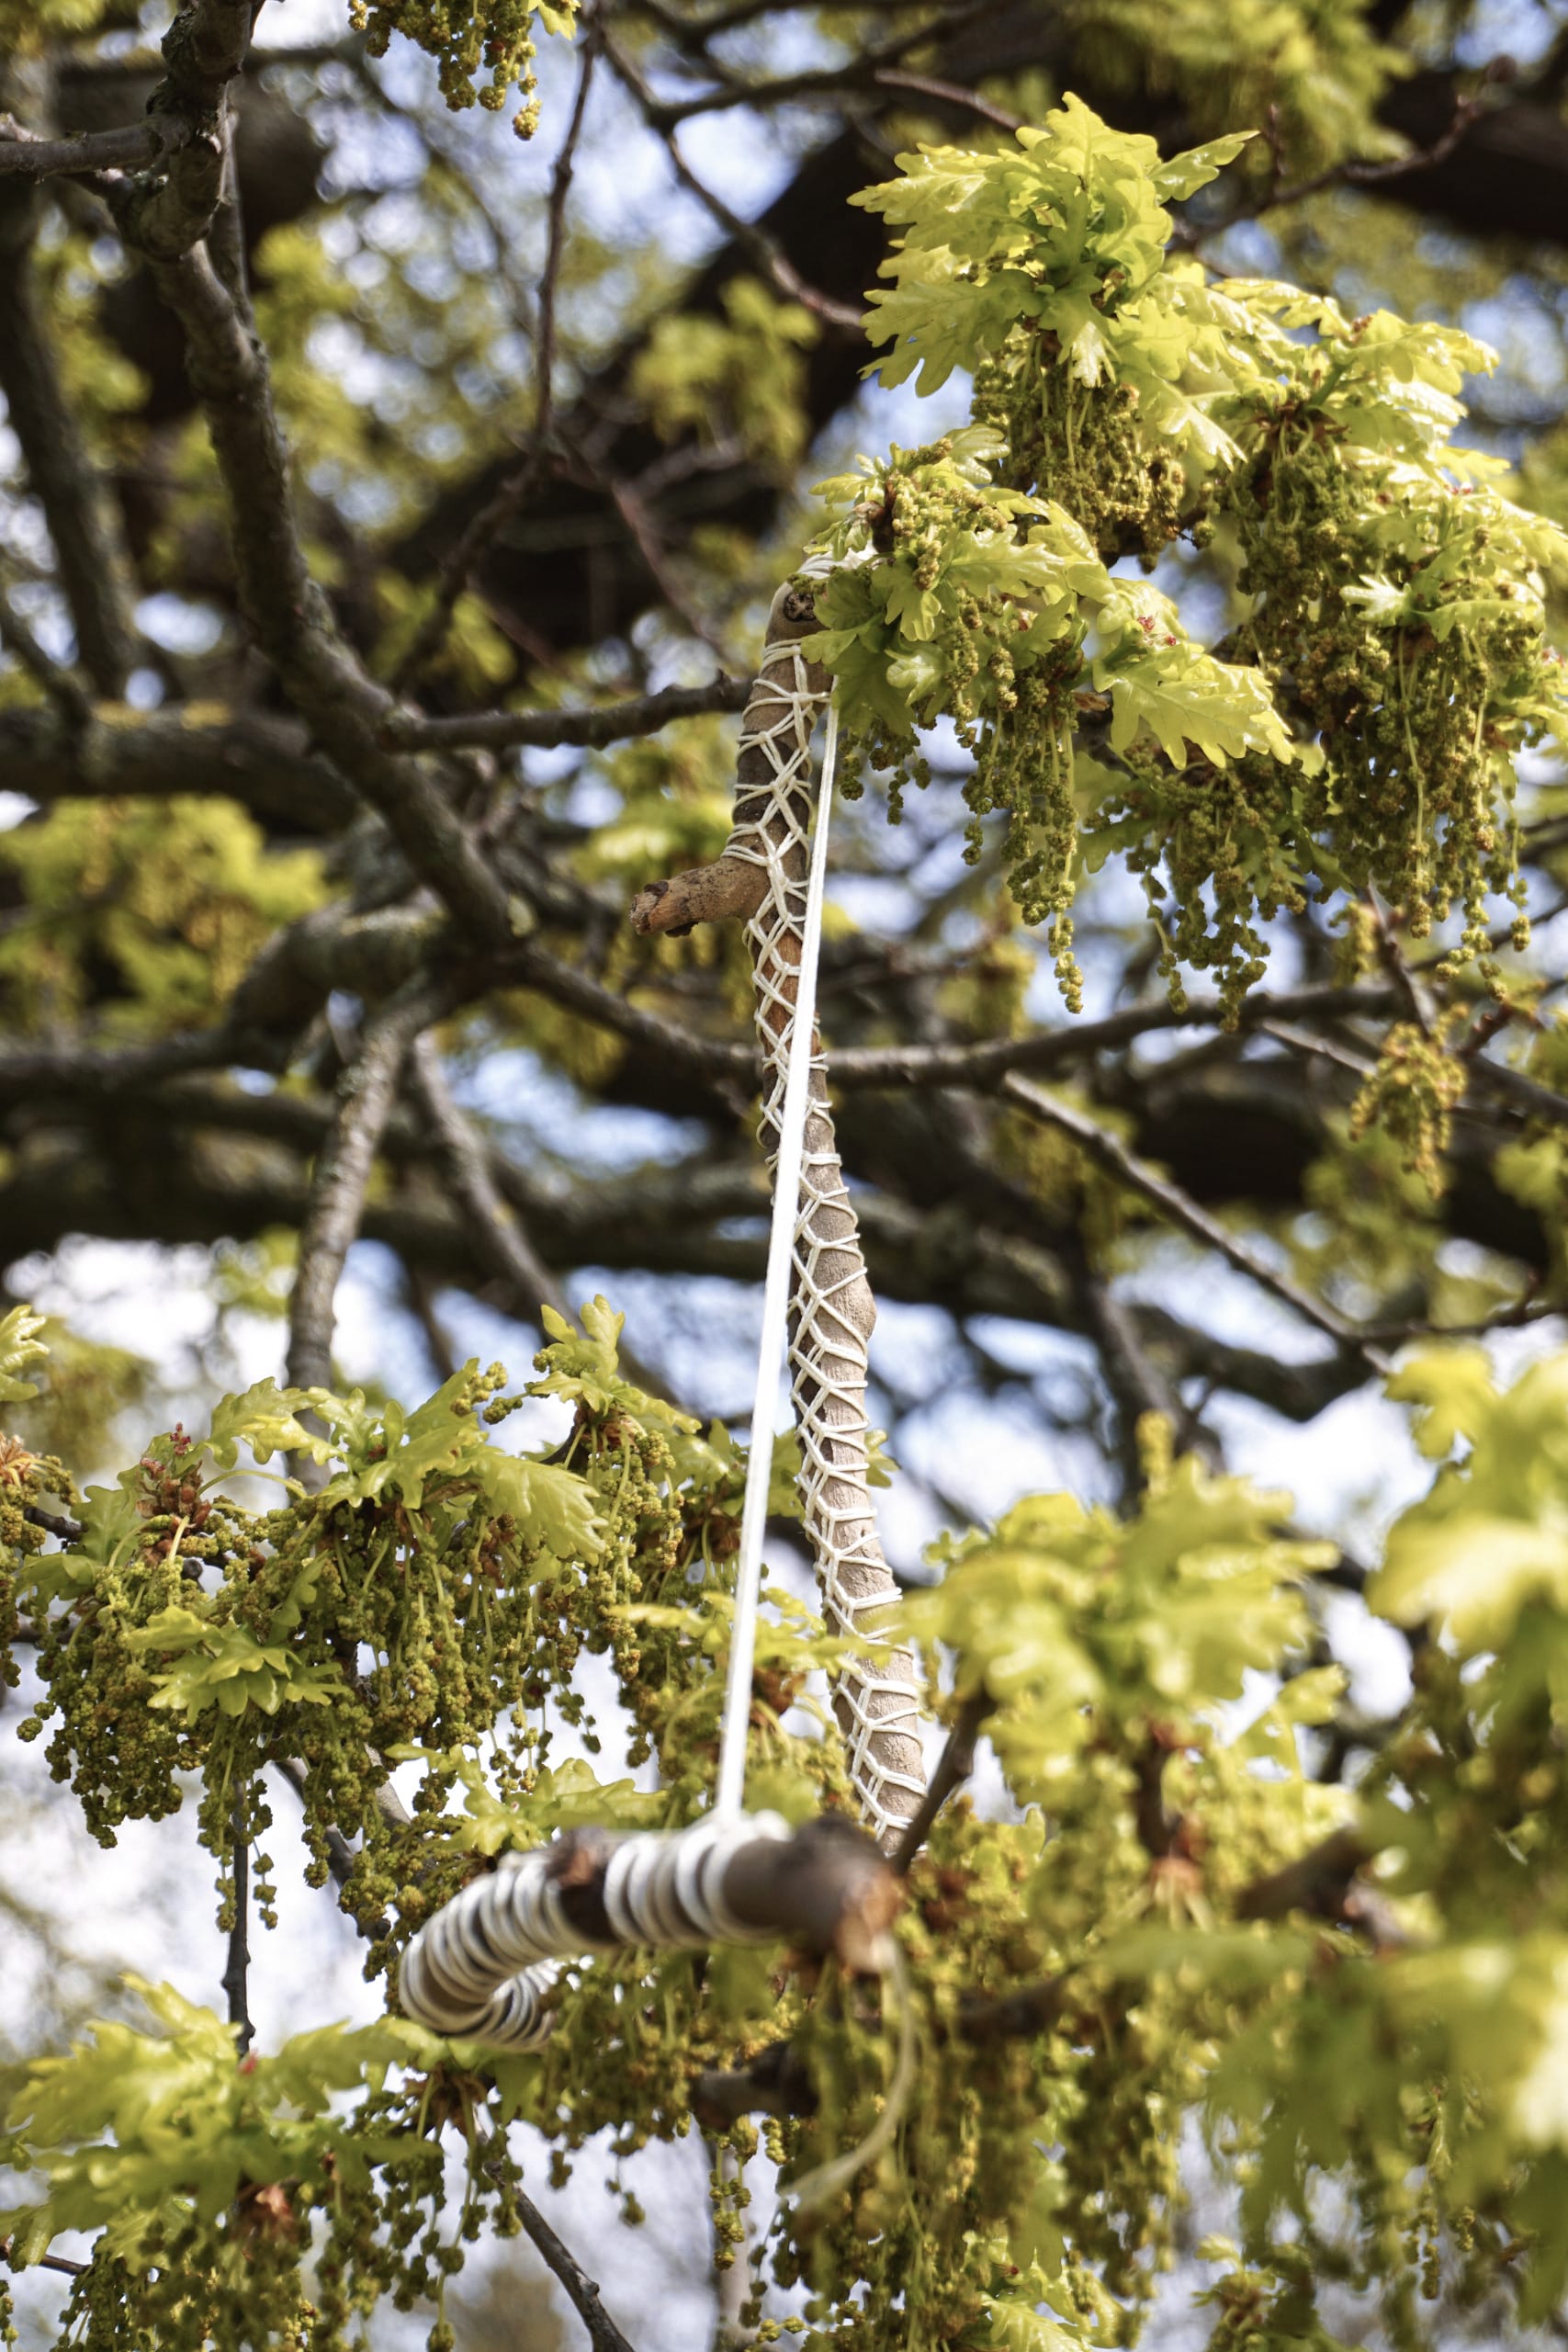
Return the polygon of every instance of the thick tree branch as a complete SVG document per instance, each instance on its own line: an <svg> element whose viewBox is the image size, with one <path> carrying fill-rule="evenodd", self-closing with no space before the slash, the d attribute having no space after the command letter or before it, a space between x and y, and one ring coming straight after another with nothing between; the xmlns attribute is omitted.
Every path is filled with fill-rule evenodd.
<svg viewBox="0 0 1568 2352"><path fill-rule="evenodd" d="M111 169L138 169L157 163L188 134L175 116L59 139L47 139L30 132L9 116L0 116L0 177L39 179L57 175L94 174Z"/></svg>
<svg viewBox="0 0 1568 2352"><path fill-rule="evenodd" d="M116 195L122 231L137 251L164 263L175 262L206 237L222 196L224 177L224 126L231 83L243 66L262 0L193 0L177 12L160 46L167 72L147 103L150 119L170 123L163 172L146 174Z"/></svg>
<svg viewBox="0 0 1568 2352"><path fill-rule="evenodd" d="M339 633L323 594L311 577L299 541L288 488L287 455L274 411L265 359L203 248L173 262L153 262L153 280L185 331L188 370L204 412L224 487L242 608L256 644L273 664L288 695L342 774L381 815L414 869L479 943L500 943L514 929L513 910L503 889L433 780L412 759L380 749L378 734L391 706L388 693L370 679Z"/></svg>
<svg viewBox="0 0 1568 2352"><path fill-rule="evenodd" d="M874 1843L840 1814L829 1813L791 1832L775 1817L720 1814L676 1831L616 1834L597 1827L570 1830L548 1844L503 1857L496 1871L472 1880L416 1932L399 1962L398 1996L410 2018L435 2031L516 2050L540 2047L553 2030L549 2000L561 1960L627 1950L705 1950L717 1943L782 1940L818 1957L831 1954L851 1973L882 1974L896 1963L890 1928L902 1902L898 1883Z"/></svg>
<svg viewBox="0 0 1568 2352"><path fill-rule="evenodd" d="M311 752L300 723L279 714L241 707L219 713L206 703L142 713L118 704L99 705L74 715L34 709L0 712L0 763L7 786L44 804L66 798L220 795L237 799L266 822L313 834L337 833L353 819L358 801L329 763Z"/></svg>
<svg viewBox="0 0 1568 2352"><path fill-rule="evenodd" d="M84 441L60 372L51 331L39 305L32 254L38 209L29 190L0 187L0 390L33 489L42 508L76 638L79 664L100 695L118 696L136 658L132 580L116 516Z"/></svg>

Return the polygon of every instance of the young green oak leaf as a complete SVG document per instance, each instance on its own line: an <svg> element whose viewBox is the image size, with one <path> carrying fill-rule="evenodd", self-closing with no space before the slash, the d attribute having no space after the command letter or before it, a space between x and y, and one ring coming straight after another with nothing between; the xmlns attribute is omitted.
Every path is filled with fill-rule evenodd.
<svg viewBox="0 0 1568 2352"><path fill-rule="evenodd" d="M1101 605L1095 635L1103 647L1089 664L1093 686L1111 696L1111 747L1123 752L1146 727L1176 770L1186 766L1188 744L1193 745L1216 766L1253 751L1287 763L1295 755L1292 741L1273 704L1267 681L1258 670L1221 662L1186 638L1170 602L1148 587L1122 589L1119 582Z"/></svg>
<svg viewBox="0 0 1568 2352"><path fill-rule="evenodd" d="M108 2230L111 2241L137 2243L178 2199L209 2222L231 2207L243 2186L288 2181L317 2182L361 2170L340 2106L344 2092L379 2088L393 2066L430 2065L448 2046L405 2020L388 2018L367 2028L334 2026L298 2035L242 2070L236 2061L233 2026L175 1991L130 1975L125 1981L152 2015L152 2032L117 2021L95 2021L65 2054L33 2060L13 2088L0 2146L16 2170L43 2172L49 2187L43 2200L0 2213L0 2234L12 2238L13 2261L37 2263L62 2232Z"/></svg>
<svg viewBox="0 0 1568 2352"><path fill-rule="evenodd" d="M123 1636L126 1647L147 1657L155 1686L152 1707L182 1711L190 1724L215 1706L223 1716L237 1717L253 1707L269 1717L286 1704L330 1705L342 1699L346 1688L341 1669L333 1662L309 1663L281 1641L262 1642L244 1625L234 1621L219 1626L189 1608L173 1605L157 1612L143 1627L128 1630Z"/></svg>
<svg viewBox="0 0 1568 2352"><path fill-rule="evenodd" d="M47 1358L47 1346L35 1336L44 1328L46 1318L20 1303L0 1318L0 1404L24 1401L38 1395L37 1383L23 1375Z"/></svg>

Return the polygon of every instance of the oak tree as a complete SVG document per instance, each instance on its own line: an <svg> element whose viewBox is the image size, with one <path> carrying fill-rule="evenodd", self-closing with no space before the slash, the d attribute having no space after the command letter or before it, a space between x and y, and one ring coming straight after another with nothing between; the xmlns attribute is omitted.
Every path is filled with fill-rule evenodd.
<svg viewBox="0 0 1568 2352"><path fill-rule="evenodd" d="M639 2220L629 2160L656 2143L706 2140L720 2341L1054 2352L1157 2339L1182 2298L1218 2352L1560 2326L1567 2285L1568 1355L1562 1348L1568 1032L1558 1006L1568 834L1563 249L1568 241L1568 39L1528 6L1494 54L1489 11L1378 0L1028 0L987 10L934 0L363 0L299 38L257 0L0 0L0 734L9 827L0 836L0 1626L8 1782L29 1743L93 1838L194 1811L229 1959L209 2007L153 1984L0 2078L6 2313L62 2346L348 2347L410 2310L437 2352L464 2339L448 2288L479 2241L526 2235L597 2347L642 2347L529 2191L535 2166L599 2168ZM797 1428L770 1456L772 1566L750 1695L747 1801L764 1820L721 1884L625 1895L629 1858L708 1817L732 1631L763 1179L799 948L766 892L804 872L804 746L830 696L840 746L795 1319ZM304 1819L305 1878L353 1924L383 2017L252 2045L276 1887L264 1845L285 1806ZM1244 1475L1248 1430L1398 1404L1427 1471L1366 1559L1326 1495L1277 1493ZM208 1338L175 1413L161 1334L132 1352L65 1310L88 1241L201 1270ZM510 2048L483 2003L452 2030L450 1920L480 1944L522 1892L558 1940ZM1409 1655L1400 1703L1371 1719L1348 1675L1376 1621ZM339 1317L355 1283L378 1302L380 1349L355 1379ZM976 1495L964 1434L989 1421L1006 1489ZM1029 1494L1043 1431L1072 1475Z"/></svg>

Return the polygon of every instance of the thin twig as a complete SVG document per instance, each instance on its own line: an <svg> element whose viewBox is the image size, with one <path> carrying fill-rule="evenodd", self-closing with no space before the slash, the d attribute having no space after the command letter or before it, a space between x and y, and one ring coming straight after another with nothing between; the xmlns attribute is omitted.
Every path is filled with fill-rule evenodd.
<svg viewBox="0 0 1568 2352"><path fill-rule="evenodd" d="M44 650L6 594L0 589L0 641L55 706L67 729L74 730L90 718L91 706L88 692L70 669L55 662Z"/></svg>
<svg viewBox="0 0 1568 2352"><path fill-rule="evenodd" d="M600 43L596 19L590 16L583 45L573 111L554 169L549 198L547 256L537 307L535 376L535 424L526 455L467 526L441 567L434 600L393 673L391 689L400 694L422 673L446 642L457 602L469 585L477 566L502 530L531 496L546 464L553 425L558 288L565 245L565 216L577 151Z"/></svg>
<svg viewBox="0 0 1568 2352"><path fill-rule="evenodd" d="M492 1178L484 1148L448 1089L434 1039L425 1034L415 1040L409 1061L412 1089L437 1141L448 1185L470 1226L477 1250L508 1285L513 1307L527 1321L537 1323L541 1305L548 1305L563 1315L569 1312L563 1293L513 1218Z"/></svg>
<svg viewBox="0 0 1568 2352"><path fill-rule="evenodd" d="M618 513L630 531L645 564L664 601L687 629L722 661L725 651L722 638L691 602L671 569L667 548L646 502L628 483L610 477L600 477L594 469L577 469L579 478L607 487Z"/></svg>
<svg viewBox="0 0 1568 2352"><path fill-rule="evenodd" d="M84 2276L91 2267L88 2263L76 2261L66 2257L45 2254L28 2267L53 2271L73 2278ZM13 2241L7 2237L0 2240L0 2256L9 2258Z"/></svg>
<svg viewBox="0 0 1568 2352"><path fill-rule="evenodd" d="M1012 1074L1003 1080L998 1091L1033 1118L1069 1136L1102 1167L1160 1210L1162 1214L1335 1340L1337 1347L1354 1350L1380 1374L1391 1369L1386 1355L1358 1329L1275 1269L1211 1216L1182 1190L1136 1157L1114 1136L1079 1111L1051 1097L1023 1079Z"/></svg>
<svg viewBox="0 0 1568 2352"><path fill-rule="evenodd" d="M354 1849L336 1826L328 1826L325 1832L328 1867L333 1883L341 1889L346 1885L353 1872L357 1859ZM293 1758L274 1759L276 1769L303 1804L307 1783L304 1767Z"/></svg>
<svg viewBox="0 0 1568 2352"><path fill-rule="evenodd" d="M290 1302L288 1365L290 1385L303 1388L330 1385L335 1292L350 1246L356 1236L370 1175L382 1134L395 1102L399 1076L406 1053L420 1031L442 1017L449 1001L446 990L420 976L400 989L367 1024L359 1057L344 1072L339 1086L333 1125L317 1159L307 1212L300 1232L298 1269Z"/></svg>
<svg viewBox="0 0 1568 2352"><path fill-rule="evenodd" d="M231 1821L233 1922L229 1934L226 1962L221 1982L227 1999L229 2021L236 2030L236 2046L241 2059L248 2055L255 2031L248 2010L249 1922L249 1834L245 1826L243 1799L236 1802Z"/></svg>
<svg viewBox="0 0 1568 2352"><path fill-rule="evenodd" d="M974 1768L976 1746L979 1729L997 1703L983 1688L963 1700L920 1804L908 1823L891 1858L893 1871L901 1877L908 1874L946 1799L970 1777Z"/></svg>
<svg viewBox="0 0 1568 2352"><path fill-rule="evenodd" d="M1336 187L1374 187L1387 185L1430 169L1448 159L1481 112L1483 100L1478 93L1457 99L1450 123L1431 145L1397 157L1385 159L1352 159L1337 164L1296 183L1285 185L1282 173L1282 154L1277 135L1269 139L1274 153L1274 170L1269 188L1258 201L1219 220L1200 224L1183 222L1179 230L1176 242L1190 249L1239 224ZM1488 82L1495 77L1495 61L1485 71Z"/></svg>
<svg viewBox="0 0 1568 2352"><path fill-rule="evenodd" d="M878 86L906 91L964 110L1003 130L1013 133L1024 127L1025 119L959 85L934 76L892 68L874 71L873 78Z"/></svg>
<svg viewBox="0 0 1568 2352"><path fill-rule="evenodd" d="M1220 1028L1226 1011L1216 997L1191 997L1178 1010L1164 998L1128 1006L1098 1021L1076 1022L1016 1038L995 1038L976 1044L848 1048L833 1054L832 1080L839 1087L932 1086L987 1086L1014 1071L1042 1071L1073 1064L1091 1055L1129 1046L1146 1035L1186 1027ZM1333 1019L1354 1013L1384 1014L1399 1002L1397 988L1319 985L1271 995L1255 991L1240 1005L1236 1022L1243 1032L1280 1018Z"/></svg>
<svg viewBox="0 0 1568 2352"><path fill-rule="evenodd" d="M539 296L536 362L536 433L541 443L547 439L553 423L558 295L565 240L565 220L579 139L581 133L600 40L597 15L590 10L572 113L554 169L548 206L546 266Z"/></svg>
<svg viewBox="0 0 1568 2352"><path fill-rule="evenodd" d="M1096 1342L1111 1398L1126 1498L1135 1498L1145 1486L1144 1457L1138 1441L1139 1424L1147 1414L1159 1415L1177 1430L1185 1419L1179 1397L1149 1356L1131 1307L1089 1263L1087 1251L1079 1250L1079 1261L1074 1268L1074 1287L1083 1318Z"/></svg>
<svg viewBox="0 0 1568 2352"><path fill-rule="evenodd" d="M992 0L964 0L964 4L907 29L864 52L847 65L807 67L765 83L746 83L727 74L721 87L667 103L649 96L644 107L651 129L663 135L694 118L742 106L760 108L825 95L829 97L860 82L882 80L884 72L910 52L964 29L990 10ZM940 92L967 105L974 103L968 93L955 90L953 85L938 85ZM921 84L929 95L933 85Z"/></svg>
<svg viewBox="0 0 1568 2352"><path fill-rule="evenodd" d="M585 2324L593 2352L633 2352L633 2346L605 2310L597 2283L589 2277L535 2204L519 2187L513 2191L516 2209L525 2231Z"/></svg>
<svg viewBox="0 0 1568 2352"><path fill-rule="evenodd" d="M654 732L670 721L685 717L742 711L751 691L751 681L721 673L705 685L674 687L594 708L465 714L434 719L396 715L381 729L381 741L391 746L410 749L602 747L613 742Z"/></svg>
<svg viewBox="0 0 1568 2352"><path fill-rule="evenodd" d="M726 232L771 278L779 290L834 327L860 336L863 323L860 311L828 295L804 279L773 237L761 228L737 215L693 170L680 151L673 129L660 126L660 103L632 61L606 35L603 43L605 60L641 108L650 126L661 138L677 178Z"/></svg>

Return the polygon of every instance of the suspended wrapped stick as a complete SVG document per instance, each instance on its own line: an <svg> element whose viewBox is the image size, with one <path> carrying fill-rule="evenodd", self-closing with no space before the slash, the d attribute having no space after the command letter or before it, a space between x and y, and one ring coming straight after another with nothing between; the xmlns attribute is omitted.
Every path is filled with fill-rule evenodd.
<svg viewBox="0 0 1568 2352"><path fill-rule="evenodd" d="M699 922L744 916L753 959L756 1021L764 1069L762 1135L771 1167L776 1156L803 927L814 785L809 746L814 725L831 691L829 675L801 654L798 642L818 627L809 590L791 584L774 597L761 668L743 721L732 834L716 862L647 887L633 901L630 919L639 933L684 933ZM854 1214L839 1161L819 1042L814 1035L810 1101L791 1290L790 1357L801 1454L800 1494L829 1632L853 1635L869 1614L897 1599L897 1588L881 1552L868 1486L865 1397L869 1340L875 1316ZM832 1702L849 1748L850 1770L867 1825L886 1849L895 1846L925 1790L915 1668L908 1652L897 1651L845 1666L836 1679Z"/></svg>
<svg viewBox="0 0 1568 2352"><path fill-rule="evenodd" d="M554 2022L548 1997L563 1960L636 1948L681 1949L780 1941L818 1955L832 1952L852 1971L881 1973L893 1963L890 1926L902 1896L898 1881L874 1844L843 1817L829 1815L795 1832L775 1814L727 1819L707 1816L680 1832L613 1835L598 1829L573 1830L546 1848L503 1857L496 1871L472 1883L416 1934L402 1959L399 1995L407 2015L434 2030L518 2051L540 2047Z"/></svg>

